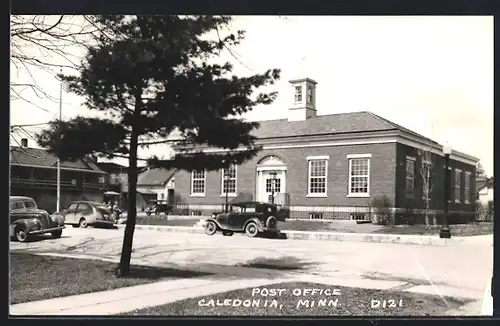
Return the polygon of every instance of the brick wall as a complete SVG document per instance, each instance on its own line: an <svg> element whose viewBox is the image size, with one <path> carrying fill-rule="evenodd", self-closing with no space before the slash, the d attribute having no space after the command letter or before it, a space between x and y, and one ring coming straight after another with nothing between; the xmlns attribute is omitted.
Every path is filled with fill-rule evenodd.
<svg viewBox="0 0 500 326"><path fill-rule="evenodd" d="M255 199L256 187L256 168L259 161L269 155L278 156L287 166L286 192L290 194L290 205L369 205L373 197L377 195L386 195L394 202L395 178L395 166L396 144L375 144L365 145L286 149L276 150L263 150L253 159L245 163L237 168L237 193L247 192L252 194ZM208 172L206 176L206 190L205 197L190 197L190 173L185 171L179 171L176 175L176 192L179 196L180 202L190 204L213 204L225 202L225 196L221 194L221 171ZM348 184L348 154L372 154L370 162L370 198L347 198ZM306 198L307 191L308 167L307 156L319 156L322 155L329 155L328 170L328 198Z"/></svg>
<svg viewBox="0 0 500 326"><path fill-rule="evenodd" d="M416 209L425 209L425 203L423 199L423 178L420 172L420 168L422 163L422 155L415 148L402 144L397 144L396 190L395 201L396 207L406 207ZM455 211L472 212L474 209L475 187L475 166L450 159L450 165L452 169L451 181L453 187L455 179L454 172L455 167L462 170L461 203L455 203L454 192L454 188L451 188L451 203L449 203L449 211ZM444 171L445 161L443 155L431 154L432 166L431 170L432 186L430 208L440 210L444 209ZM406 156L416 157L415 195L414 198L407 198L405 193L406 179ZM470 203L466 204L464 200L464 191L465 171L471 172L470 191Z"/></svg>

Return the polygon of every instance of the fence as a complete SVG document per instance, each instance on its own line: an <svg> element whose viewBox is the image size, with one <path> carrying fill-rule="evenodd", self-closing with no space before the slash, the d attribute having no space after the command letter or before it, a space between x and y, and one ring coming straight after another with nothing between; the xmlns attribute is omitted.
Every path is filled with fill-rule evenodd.
<svg viewBox="0 0 500 326"><path fill-rule="evenodd" d="M289 206L289 219L328 220L344 220L371 221L378 224L411 225L419 224L423 225L426 224L426 214L424 210L401 209L388 208L384 210L368 206L354 206L332 205L326 206L317 205L313 206ZM202 205L190 204L178 204L174 206L172 214L176 215L195 216L211 216L213 213L225 211L225 204ZM450 212L447 219L449 224L466 224L480 220L476 212ZM443 212L438 212L434 211L428 213L427 219L430 225L441 225L444 219ZM485 218L481 221L487 221Z"/></svg>

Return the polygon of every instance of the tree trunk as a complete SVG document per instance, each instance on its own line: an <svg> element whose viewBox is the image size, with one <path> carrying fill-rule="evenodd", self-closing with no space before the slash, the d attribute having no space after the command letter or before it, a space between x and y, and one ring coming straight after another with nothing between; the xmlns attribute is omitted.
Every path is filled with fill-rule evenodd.
<svg viewBox="0 0 500 326"><path fill-rule="evenodd" d="M137 132L133 126L131 134L129 154L128 184L128 207L127 220L125 229L120 261L118 271L118 276L126 276L130 270L130 265L133 243L133 238L136 222L136 201L137 195L136 191L137 183L137 151L138 137Z"/></svg>

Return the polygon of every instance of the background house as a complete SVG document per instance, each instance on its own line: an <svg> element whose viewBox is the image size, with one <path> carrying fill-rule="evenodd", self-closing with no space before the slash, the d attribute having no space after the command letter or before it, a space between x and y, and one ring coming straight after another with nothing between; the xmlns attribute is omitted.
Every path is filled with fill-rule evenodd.
<svg viewBox="0 0 500 326"><path fill-rule="evenodd" d="M173 204L175 201L174 184L175 186L175 171L162 168L149 168L141 172L138 177L137 186L137 192L141 194L143 199L147 202L150 200L167 200L168 202Z"/></svg>
<svg viewBox="0 0 500 326"><path fill-rule="evenodd" d="M224 202L226 192L231 198L240 193L250 193L257 201L268 201L274 187L274 203L289 206L293 218L368 218L371 204L375 198L385 197L390 204L390 208L397 213L409 212L414 215L424 209L437 213L444 208L444 159L441 145L432 140L370 112L359 112L318 115L315 104L316 82L307 78L290 81L294 94L291 100L288 118L260 122L260 126L254 133L263 149L255 158L239 166L234 166L224 171L195 171L191 173L180 171L176 174L176 192L184 203L191 205L193 210L210 212ZM453 150L450 159L451 195L449 207L455 222L465 216L473 216L475 187L476 158ZM222 150L207 147L198 149L208 152ZM227 173L230 177L225 182L223 176Z"/></svg>
<svg viewBox="0 0 500 326"><path fill-rule="evenodd" d="M101 169L107 173L104 180L103 191L103 200L106 202L110 202L118 201L121 208L125 207L126 203L128 179L128 167L116 163L110 162L97 162L96 165Z"/></svg>
<svg viewBox="0 0 500 326"><path fill-rule="evenodd" d="M28 196L34 198L39 207L50 212L55 212L57 203L57 157L47 152L46 150L37 148L29 148L27 140L23 138L21 146L10 146L10 195ZM74 162L66 161L61 161L61 208L67 207L72 201L79 200L90 200L101 201L106 173L102 170L93 162L89 160L79 160Z"/></svg>
<svg viewBox="0 0 500 326"><path fill-rule="evenodd" d="M494 178L482 177L477 177L476 180L477 188L478 212L478 218L481 220L491 220L494 214Z"/></svg>

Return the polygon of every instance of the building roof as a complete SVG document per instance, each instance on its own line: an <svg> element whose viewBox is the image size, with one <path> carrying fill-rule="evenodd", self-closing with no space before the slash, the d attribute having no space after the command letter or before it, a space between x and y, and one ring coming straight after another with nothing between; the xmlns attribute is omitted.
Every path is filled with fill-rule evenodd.
<svg viewBox="0 0 500 326"><path fill-rule="evenodd" d="M103 170L109 173L116 171L120 171L126 172L128 168L128 167L112 162L99 162L95 164Z"/></svg>
<svg viewBox="0 0 500 326"><path fill-rule="evenodd" d="M171 170L163 168L150 168L140 173L138 177L137 186L160 186L164 185L172 178L175 173L175 170Z"/></svg>
<svg viewBox="0 0 500 326"><path fill-rule="evenodd" d="M56 168L57 164L57 156L46 151L48 150L38 148L34 148L11 146L10 153L10 163L14 166L23 166L43 168ZM78 160L76 161L61 161L61 169L66 170L79 170L83 172L106 173L98 167L95 163L88 160Z"/></svg>
<svg viewBox="0 0 500 326"><path fill-rule="evenodd" d="M390 130L399 130L427 140L437 144L436 142L432 140L368 111L354 112L325 115L320 115L301 121L288 121L288 119L279 119L275 120L259 121L260 127L252 132L253 135L260 139L280 137L301 136L323 134L364 132Z"/></svg>
<svg viewBox="0 0 500 326"><path fill-rule="evenodd" d="M478 192L485 188L487 188L492 189L494 185L494 181L493 177L489 178L482 177L478 177L477 179L476 177L476 191Z"/></svg>

